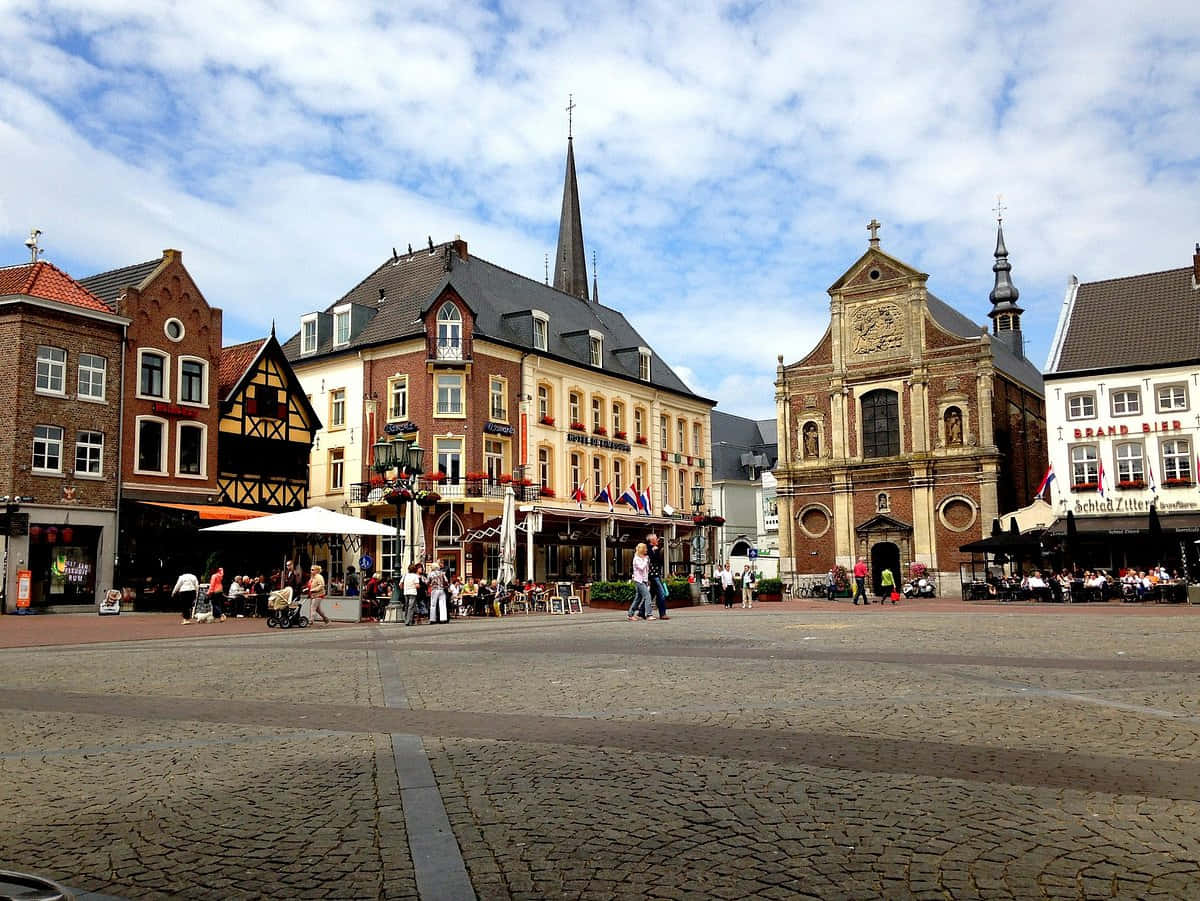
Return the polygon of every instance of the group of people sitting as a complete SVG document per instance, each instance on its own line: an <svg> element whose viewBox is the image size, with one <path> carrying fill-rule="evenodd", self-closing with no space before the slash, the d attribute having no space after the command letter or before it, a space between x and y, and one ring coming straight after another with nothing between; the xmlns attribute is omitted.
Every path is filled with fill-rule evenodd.
<svg viewBox="0 0 1200 901"><path fill-rule="evenodd" d="M1020 577L993 576L988 579L988 595L1015 600L1037 600L1063 602L1094 602L1120 598L1129 601L1155 600L1163 599L1164 592L1174 592L1167 600L1173 600L1183 582L1178 572L1171 572L1161 565L1146 570L1124 569L1117 575L1099 569L1071 571L1065 569L1057 573L1034 570Z"/></svg>
<svg viewBox="0 0 1200 901"><path fill-rule="evenodd" d="M383 620L385 610L392 601L395 588L399 588L399 601L404 605L406 622L424 618L433 623L469 616L504 616L509 614L509 601L513 589L501 590L497 580L477 581L471 576L464 581L458 574L449 575L435 561L428 568L422 563L412 564L402 578L395 583L382 573L369 573L361 588L362 615L365 621L378 622ZM537 588L529 583L526 590Z"/></svg>

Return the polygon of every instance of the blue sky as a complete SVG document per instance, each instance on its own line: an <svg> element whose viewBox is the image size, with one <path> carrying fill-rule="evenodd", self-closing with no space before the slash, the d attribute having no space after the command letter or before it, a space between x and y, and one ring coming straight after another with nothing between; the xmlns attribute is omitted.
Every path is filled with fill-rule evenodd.
<svg viewBox="0 0 1200 901"><path fill-rule="evenodd" d="M46 257L77 277L155 257L165 246L178 248L209 302L224 309L226 344L262 335L276 319L281 335L293 333L302 313L327 306L397 248L463 236L479 256L539 280L555 243L565 152L567 94L574 93L576 151L587 253L597 252L601 299L621 310L692 387L734 414L772 417L775 355L798 360L817 342L827 323L827 289L867 246L866 221L881 220L882 249L930 274L930 290L980 322L988 310L997 193L1006 198L1005 234L1023 307L1029 358L1043 365L1069 276L1092 280L1188 265L1199 237L1200 5L1182 2L1119 3L693 4L517 4L323 3L0 0L0 248L0 263L21 263L30 227L42 228Z"/></svg>

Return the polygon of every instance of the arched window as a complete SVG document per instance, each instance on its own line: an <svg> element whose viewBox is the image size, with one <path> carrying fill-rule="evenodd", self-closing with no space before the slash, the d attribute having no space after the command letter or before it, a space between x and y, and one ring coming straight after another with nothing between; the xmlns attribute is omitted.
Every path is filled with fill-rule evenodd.
<svg viewBox="0 0 1200 901"><path fill-rule="evenodd" d="M730 557L748 557L751 547L749 543L742 539L740 539L732 545L730 552Z"/></svg>
<svg viewBox="0 0 1200 901"><path fill-rule="evenodd" d="M464 532L462 521L455 514L447 513L440 518L435 527L435 543L438 548L458 548Z"/></svg>
<svg viewBox="0 0 1200 901"><path fill-rule="evenodd" d="M457 307L454 303L447 301L439 310L437 320L438 359L462 359L462 326L461 315Z"/></svg>
<svg viewBox="0 0 1200 901"><path fill-rule="evenodd" d="M900 453L898 396L896 392L884 388L864 394L862 400L863 440L863 457L878 457L895 456Z"/></svg>

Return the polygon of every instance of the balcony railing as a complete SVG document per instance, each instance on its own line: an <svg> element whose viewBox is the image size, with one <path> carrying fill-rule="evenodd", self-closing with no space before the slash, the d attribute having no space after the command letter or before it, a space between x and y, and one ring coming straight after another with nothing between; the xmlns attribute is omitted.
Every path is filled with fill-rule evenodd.
<svg viewBox="0 0 1200 901"><path fill-rule="evenodd" d="M472 360L471 338L439 338L430 334L427 338L427 359L431 361L446 362L468 362Z"/></svg>
<svg viewBox="0 0 1200 901"><path fill-rule="evenodd" d="M430 479L419 479L417 487L421 490L433 491L440 495L442 501L449 502L482 499L502 501L509 484L490 480L468 480L464 479L437 481ZM347 485L347 502L351 504L382 504L387 489L382 485L373 485L369 482L358 482ZM541 485L512 485L517 502L528 503L541 499Z"/></svg>

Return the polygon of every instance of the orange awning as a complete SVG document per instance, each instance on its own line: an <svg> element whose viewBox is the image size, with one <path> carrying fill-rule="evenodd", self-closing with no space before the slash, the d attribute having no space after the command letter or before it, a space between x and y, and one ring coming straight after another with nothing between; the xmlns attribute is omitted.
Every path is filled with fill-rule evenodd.
<svg viewBox="0 0 1200 901"><path fill-rule="evenodd" d="M150 505L180 510L196 512L201 520L218 521L239 521L262 517L269 514L263 512L219 505L196 505L154 502L144 502Z"/></svg>

